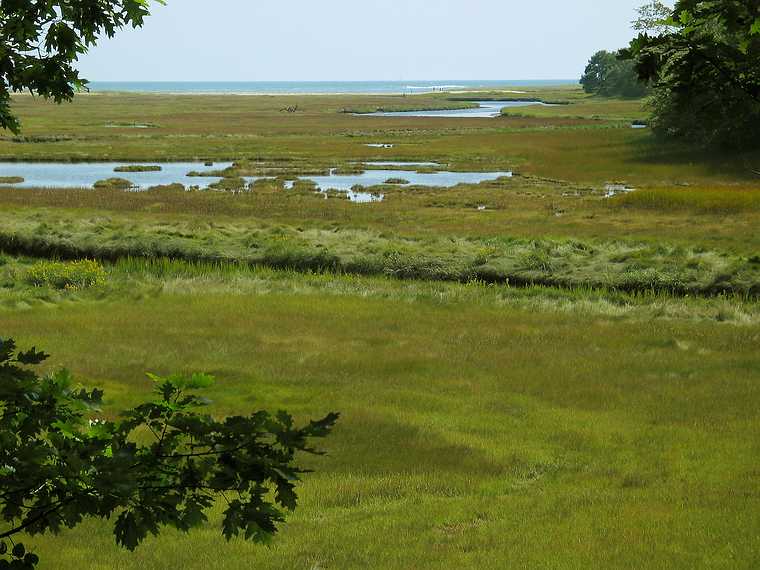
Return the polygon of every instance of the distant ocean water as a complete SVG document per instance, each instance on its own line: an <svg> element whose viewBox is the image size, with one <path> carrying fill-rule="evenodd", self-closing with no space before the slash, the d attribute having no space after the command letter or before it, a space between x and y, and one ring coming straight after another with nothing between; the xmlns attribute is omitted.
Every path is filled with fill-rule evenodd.
<svg viewBox="0 0 760 570"><path fill-rule="evenodd" d="M376 81L317 82L313 81L297 82L159 82L90 82L89 87L92 92L128 92L210 94L293 94L316 93L324 94L355 93L377 94L390 93L422 93L438 91L449 91L461 89L485 89L536 86L557 86L578 84L577 80L484 80L478 81L466 80L443 80L441 81L394 81L390 82Z"/></svg>

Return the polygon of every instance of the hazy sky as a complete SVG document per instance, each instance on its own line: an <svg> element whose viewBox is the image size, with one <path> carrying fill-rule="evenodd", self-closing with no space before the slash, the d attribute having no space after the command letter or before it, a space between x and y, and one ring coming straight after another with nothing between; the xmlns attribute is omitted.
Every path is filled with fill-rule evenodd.
<svg viewBox="0 0 760 570"><path fill-rule="evenodd" d="M83 76L94 81L143 80L229 80L250 81L283 80L529 79L563 79L579 77L590 55L597 50L622 48L633 35L630 23L643 0L229 0L168 0L167 6L155 6L143 29L122 31L115 39L104 41L81 60Z"/></svg>

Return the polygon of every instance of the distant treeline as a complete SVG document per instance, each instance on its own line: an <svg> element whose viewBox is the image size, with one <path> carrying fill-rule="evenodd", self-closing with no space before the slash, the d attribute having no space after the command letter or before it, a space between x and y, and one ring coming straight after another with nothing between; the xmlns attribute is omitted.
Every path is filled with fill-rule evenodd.
<svg viewBox="0 0 760 570"><path fill-rule="evenodd" d="M609 97L637 98L646 95L648 91L647 85L640 81L633 61L620 59L620 52L610 52L602 50L592 56L580 81L584 89L588 93Z"/></svg>

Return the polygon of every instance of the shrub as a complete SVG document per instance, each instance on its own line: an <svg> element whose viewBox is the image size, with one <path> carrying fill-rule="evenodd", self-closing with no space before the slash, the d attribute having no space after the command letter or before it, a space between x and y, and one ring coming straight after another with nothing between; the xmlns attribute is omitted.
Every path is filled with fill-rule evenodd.
<svg viewBox="0 0 760 570"><path fill-rule="evenodd" d="M525 270L532 271L536 271L548 273L552 273L554 271L554 267L548 253L544 251L538 250L537 251L527 252L520 257L520 264Z"/></svg>
<svg viewBox="0 0 760 570"><path fill-rule="evenodd" d="M247 185L246 181L241 177L231 177L227 178L224 178L210 185L209 188L214 190L239 192L245 190Z"/></svg>
<svg viewBox="0 0 760 570"><path fill-rule="evenodd" d="M680 276L667 273L657 269L651 268L643 269L630 269L620 276L617 280L616 287L625 290L636 290L667 291L673 293L682 293L686 288L684 281Z"/></svg>
<svg viewBox="0 0 760 570"><path fill-rule="evenodd" d="M120 189L122 190L131 188L135 186L133 182L123 178L114 177L103 180L98 181L94 183L94 188L99 189Z"/></svg>
<svg viewBox="0 0 760 570"><path fill-rule="evenodd" d="M93 260L81 260L72 262L59 262L43 261L36 264L30 268L27 274L27 281L37 287L49 286L58 289L74 290L99 286L105 283L106 273L103 267L97 262Z"/></svg>
<svg viewBox="0 0 760 570"><path fill-rule="evenodd" d="M0 176L0 184L17 184L22 183L26 180L22 177L18 176L5 176L7 177Z"/></svg>
<svg viewBox="0 0 760 570"><path fill-rule="evenodd" d="M394 185L407 185L410 183L408 180L401 178L390 178L385 181L385 184Z"/></svg>

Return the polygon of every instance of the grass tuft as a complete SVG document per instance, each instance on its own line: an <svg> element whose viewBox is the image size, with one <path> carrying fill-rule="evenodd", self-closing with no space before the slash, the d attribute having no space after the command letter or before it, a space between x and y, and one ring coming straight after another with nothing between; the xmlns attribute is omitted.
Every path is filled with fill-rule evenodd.
<svg viewBox="0 0 760 570"><path fill-rule="evenodd" d="M37 288L47 286L57 289L75 290L96 287L104 284L106 280L106 272L102 265L93 260L79 260L81 261L67 262L41 261L32 266L26 274L26 281Z"/></svg>

